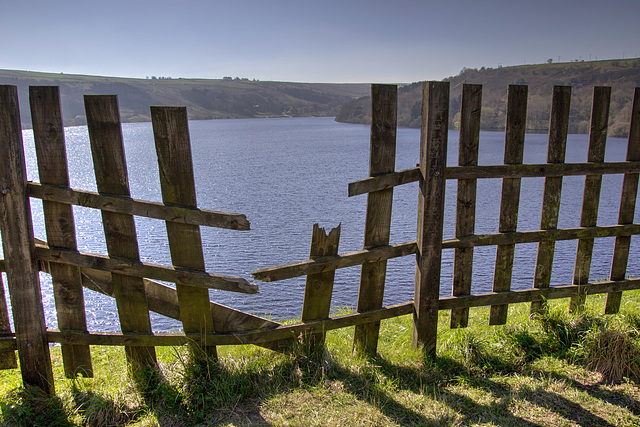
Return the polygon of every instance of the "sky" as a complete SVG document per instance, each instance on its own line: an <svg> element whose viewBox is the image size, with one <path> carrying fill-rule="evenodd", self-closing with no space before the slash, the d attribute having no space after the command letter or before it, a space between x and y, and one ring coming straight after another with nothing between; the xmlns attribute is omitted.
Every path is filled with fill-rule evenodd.
<svg viewBox="0 0 640 427"><path fill-rule="evenodd" d="M440 1L396 0L390 1L366 0L259 0L126 0L0 0L0 69L7 69L123 77L221 78L227 76L263 80L310 82L407 83L426 80L439 80L459 73L463 67L470 68L508 66L554 61L595 60L640 57L640 0L534 0L456 0Z"/></svg>

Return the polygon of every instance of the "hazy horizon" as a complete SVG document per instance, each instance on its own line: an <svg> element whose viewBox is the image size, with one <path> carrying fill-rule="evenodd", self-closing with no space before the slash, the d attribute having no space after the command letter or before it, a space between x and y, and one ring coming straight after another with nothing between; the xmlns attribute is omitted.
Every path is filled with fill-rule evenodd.
<svg viewBox="0 0 640 427"><path fill-rule="evenodd" d="M235 3L186 0L177 4L166 0L98 3L75 0L60 2L35 0L26 2L3 1L0 17L0 36L4 42L0 51L0 68L6 69L112 77L146 78L152 76L217 79L227 76L272 81L335 83L406 83L425 80L437 80L457 74L463 68L492 67L579 60L605 60L640 56L640 27L635 22L640 13L640 3L636 0L613 0L606 3L590 0L578 3L559 0L524 3L499 0L480 2L466 0L446 1L399 0L394 2L371 0L308 2L239 0Z"/></svg>

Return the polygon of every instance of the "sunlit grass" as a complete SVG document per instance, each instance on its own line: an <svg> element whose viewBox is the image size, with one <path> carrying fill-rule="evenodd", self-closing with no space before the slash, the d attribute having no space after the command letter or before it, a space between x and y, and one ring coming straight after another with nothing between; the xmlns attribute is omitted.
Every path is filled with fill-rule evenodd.
<svg viewBox="0 0 640 427"><path fill-rule="evenodd" d="M280 354L255 346L218 347L219 360L191 360L184 348L158 348L159 371L131 380L122 348L92 347L95 379L64 380L59 348L52 348L57 397L50 399L22 386L18 370L0 371L0 405L4 425L346 425L640 425L640 394L636 383L640 369L639 353L640 292L629 292L624 295L621 314L603 317L604 297L589 297L585 314L568 315L568 301L550 302L548 314L530 320L528 304L511 305L506 326L487 326L489 308L471 309L468 329L448 330L448 312L440 312L437 358L424 359L420 350L411 347L412 321L410 315L382 322L378 356L367 358L352 354L353 327L328 332L325 347L314 351L299 345L289 354ZM333 314L345 314L349 309L339 308Z"/></svg>

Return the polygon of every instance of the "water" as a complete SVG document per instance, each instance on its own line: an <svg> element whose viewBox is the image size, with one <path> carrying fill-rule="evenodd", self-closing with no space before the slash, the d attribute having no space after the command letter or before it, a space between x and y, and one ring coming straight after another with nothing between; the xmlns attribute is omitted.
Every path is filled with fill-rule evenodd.
<svg viewBox="0 0 640 427"><path fill-rule="evenodd" d="M312 225L318 223L328 229L341 224L340 253L362 249L367 196L347 197L348 183L368 175L369 126L337 123L331 118L273 118L189 122L198 202L200 208L246 214L251 224L250 232L202 227L202 240L207 272L250 278L252 270L308 259ZM260 293L255 295L211 291L212 300L237 309L277 319L297 317L301 314L305 277L260 284ZM154 201L162 201L151 124L123 124L123 130L132 197ZM71 184L73 188L96 191L86 126L65 128ZM391 244L415 240L417 217L417 182L394 189ZM171 265L164 221L135 218L142 261ZM385 304L407 302L413 297L414 277L414 256L388 261ZM498 228L501 179L478 180L477 233L496 233ZM74 206L79 250L107 254L99 211ZM119 327L114 300L85 289L85 300L89 330L118 331ZM524 178L522 187L518 231L539 229L543 178ZM565 177L563 183L563 195L559 224L561 228L579 226L584 177ZM598 225L617 224L622 175L604 176ZM352 267L336 271L332 306L355 306L357 298L360 267ZM523 244L516 247L512 289L526 289L532 286L537 244ZM491 291L496 247L482 247L475 250L472 293ZM396 170L414 167L419 159L419 129L398 129ZM552 285L571 284L576 241L557 242ZM590 280L608 279L614 238L596 239ZM503 157L504 133L482 132L480 144L480 164L500 164ZM527 134L525 148L525 162L543 164L546 160L547 135ZM587 156L588 136L570 134L566 162L585 162ZM456 182L448 181L444 238L454 236ZM47 327L57 327L50 276L41 274ZM29 180L38 181L32 130L23 133ZM441 296L451 295L453 249L443 253ZM624 161L626 154L626 139L608 138L606 161ZM41 201L32 200L35 236L45 240ZM179 322L151 313L154 331L179 330ZM636 260L640 249L633 237L628 275L639 275L640 265ZM450 131L448 165L457 165L457 132Z"/></svg>

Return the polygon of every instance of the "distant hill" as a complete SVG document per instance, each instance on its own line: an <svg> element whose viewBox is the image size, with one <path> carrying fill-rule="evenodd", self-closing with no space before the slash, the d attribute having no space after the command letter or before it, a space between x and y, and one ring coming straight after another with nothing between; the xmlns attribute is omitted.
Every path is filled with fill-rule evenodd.
<svg viewBox="0 0 640 427"><path fill-rule="evenodd" d="M189 119L207 119L304 116L335 116L343 104L370 93L370 86L366 84L335 84L274 82L227 78L219 80L209 79L179 79L163 78L137 79L31 72L26 71L0 70L0 84L18 86L22 125L26 128L32 126L28 101L28 86L33 85L60 86L63 118L65 126L86 124L83 94L118 94L122 122L133 122L150 121L149 105L174 105L187 106Z"/></svg>
<svg viewBox="0 0 640 427"><path fill-rule="evenodd" d="M481 126L484 130L504 130L506 115L506 98L509 84L527 84L529 89L528 115L527 124L529 132L547 132L553 85L572 85L572 102L570 124L570 133L589 133L593 86L600 85L612 86L612 94L609 124L609 136L624 136L628 134L632 102L635 87L640 86L640 59L618 60L531 65L511 67L471 69L464 69L456 76L443 79L451 83L450 128L454 129L459 126L459 117L462 83L483 84L483 103ZM411 127L419 127L421 111L421 82L398 88L398 122L400 126ZM347 103L336 116L337 121L352 123L370 123L370 99L368 96Z"/></svg>

